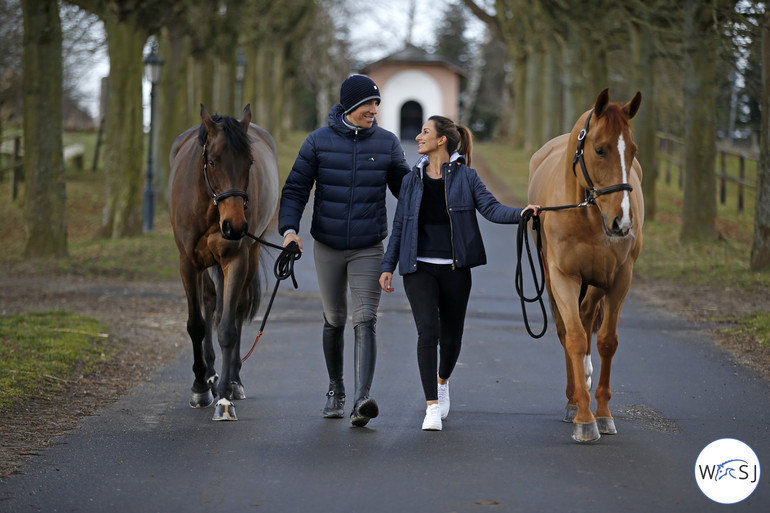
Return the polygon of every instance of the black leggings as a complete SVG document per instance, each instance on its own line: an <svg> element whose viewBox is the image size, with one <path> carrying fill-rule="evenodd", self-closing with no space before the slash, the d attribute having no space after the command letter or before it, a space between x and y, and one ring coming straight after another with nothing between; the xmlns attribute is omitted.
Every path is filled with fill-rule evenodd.
<svg viewBox="0 0 770 513"><path fill-rule="evenodd" d="M417 353L419 370L426 401L437 401L437 373L442 380L449 379L460 353L466 311L472 283L470 268L452 269L452 265L440 265L418 262L417 271L404 275L403 280L404 288L412 310L418 334ZM440 366L438 362L437 346L440 352Z"/></svg>

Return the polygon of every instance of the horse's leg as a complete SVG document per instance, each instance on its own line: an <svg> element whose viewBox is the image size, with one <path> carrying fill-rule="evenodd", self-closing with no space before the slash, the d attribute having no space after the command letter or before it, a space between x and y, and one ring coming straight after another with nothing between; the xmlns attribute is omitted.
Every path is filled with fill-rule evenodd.
<svg viewBox="0 0 770 513"><path fill-rule="evenodd" d="M232 396L234 400L241 400L246 398L245 390L240 376L240 372L242 365L241 356L242 317L238 316L237 319L237 330L235 346L236 346L232 353L232 358L233 360L230 365L232 373L231 378L231 383L233 390Z"/></svg>
<svg viewBox="0 0 770 513"><path fill-rule="evenodd" d="M563 320L556 304L553 299L553 295L549 288L548 293L552 308L553 315L558 337L564 351L566 372L566 386L565 393L567 400L563 422L572 423L577 412L577 406L574 400L574 381L572 378L572 367L570 363L569 355L566 349L565 341L566 331Z"/></svg>
<svg viewBox="0 0 770 513"><path fill-rule="evenodd" d="M566 278L554 266L550 273L551 287L554 299L561 315L565 330L563 342L567 360L568 376L568 392L572 386L572 398L577 408L573 421L573 439L580 442L594 441L600 438L595 418L590 409L590 395L586 387L584 362L587 352L588 338L581 321L578 300L580 293L580 285Z"/></svg>
<svg viewBox="0 0 770 513"><path fill-rule="evenodd" d="M216 406L213 420L237 420L234 406L231 402L233 398L233 376L238 374L234 370L237 365L236 360L240 363L240 357L237 343L240 332L237 316L242 293L243 279L247 273L247 259L237 256L226 261L222 261L222 267L224 274L224 286L221 291L222 299L222 313L217 332L219 344L222 352L222 373L217 387L217 391L220 398Z"/></svg>
<svg viewBox="0 0 770 513"><path fill-rule="evenodd" d="M180 255L180 273L187 298L188 308L187 330L192 343L193 353L193 370L195 378L192 388L192 394L189 405L196 408L209 406L214 400L206 381L206 367L203 351L203 342L206 327L201 311L198 271L193 266L185 257Z"/></svg>
<svg viewBox="0 0 770 513"><path fill-rule="evenodd" d="M231 369L232 373L231 380L233 388L233 399L238 400L246 398L245 391L240 375L240 371L242 367L241 353L242 329L244 321L249 315L253 301L258 302L258 298L252 298L250 294L255 293L252 289L252 282L257 271L259 255L261 245L255 244L250 250L248 272L243 282L243 287L240 293L239 298L240 298L236 315L236 328L237 332L235 340L235 348L232 355L233 360L231 364Z"/></svg>
<svg viewBox="0 0 770 513"><path fill-rule="evenodd" d="M249 259L248 272L243 283L243 288L240 294L240 302L237 317L237 326L236 347L233 353L233 360L232 369L233 375L231 379L234 388L233 395L233 399L245 399L245 392L240 375L240 371L242 367L241 351L242 335L242 329L244 321L253 318L252 309L258 307L260 300L260 282L258 277L259 260L262 244L253 244L249 251ZM266 231L261 234L261 238L266 236Z"/></svg>
<svg viewBox="0 0 770 513"><path fill-rule="evenodd" d="M596 287L588 286L584 297L580 305L580 311L581 321L588 340L586 355L584 359L584 363L586 387L589 392L592 388L592 383L593 367L591 357L592 341L593 335L598 329L596 322L601 307L600 302L604 295L604 292Z"/></svg>
<svg viewBox="0 0 770 513"><path fill-rule="evenodd" d="M617 434L616 428L608 405L611 398L610 380L612 360L618 346L617 327L619 317L631 280L630 265L627 270L619 270L614 286L607 295L606 308L602 325L597 335L597 350L601 358L601 369L599 381L595 394L597 402L596 417L600 432L604 434Z"/></svg>
<svg viewBox="0 0 770 513"><path fill-rule="evenodd" d="M216 371L216 355L213 344L213 328L216 324L216 305L217 297L215 285L211 278L211 270L208 272L201 273L201 288L203 299L203 313L205 324L205 335L203 345L203 352L206 365L206 381L213 394L218 394L216 389L219 377Z"/></svg>

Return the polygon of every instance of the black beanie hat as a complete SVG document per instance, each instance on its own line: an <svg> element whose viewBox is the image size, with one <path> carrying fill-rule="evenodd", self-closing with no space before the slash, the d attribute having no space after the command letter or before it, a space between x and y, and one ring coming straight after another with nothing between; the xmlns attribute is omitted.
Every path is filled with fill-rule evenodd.
<svg viewBox="0 0 770 513"><path fill-rule="evenodd" d="M340 102L343 106L345 110L346 115L362 104L372 100L377 100L378 105L380 101L379 87L369 78L363 75L352 75L343 82L340 91Z"/></svg>

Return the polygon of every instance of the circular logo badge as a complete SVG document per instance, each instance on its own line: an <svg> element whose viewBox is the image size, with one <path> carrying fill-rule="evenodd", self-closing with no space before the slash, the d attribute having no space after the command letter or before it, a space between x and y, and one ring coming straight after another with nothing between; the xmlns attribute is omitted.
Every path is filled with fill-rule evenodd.
<svg viewBox="0 0 770 513"><path fill-rule="evenodd" d="M739 440L728 438L724 438L712 442L703 449L696 460L694 472L696 481L700 489L709 499L722 504L731 504L739 502L747 498L757 486L760 476L760 463L754 451L746 444Z"/></svg>

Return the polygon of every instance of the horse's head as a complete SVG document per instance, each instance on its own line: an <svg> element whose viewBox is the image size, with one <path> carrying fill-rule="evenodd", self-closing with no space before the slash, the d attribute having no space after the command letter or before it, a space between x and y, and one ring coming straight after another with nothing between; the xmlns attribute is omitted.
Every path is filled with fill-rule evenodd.
<svg viewBox="0 0 770 513"><path fill-rule="evenodd" d="M201 103L201 114L202 122L198 138L203 149L201 158L204 177L208 191L219 213L219 227L224 238L230 240L240 240L248 231L246 212L248 205L249 169L253 162L248 134L251 117L250 105L245 106L241 122L226 116L211 116Z"/></svg>
<svg viewBox="0 0 770 513"><path fill-rule="evenodd" d="M576 141L577 150L573 164L573 172L578 162L583 173L576 172L578 181L587 191L587 200L595 203L600 210L604 229L607 235L624 237L630 233L634 223L634 214L630 203L630 178L637 147L634 142L630 121L637 113L641 102L641 93L637 92L631 101L623 106L617 103L610 103L608 89L604 89L599 95L592 111L578 121L573 130L573 137Z"/></svg>

